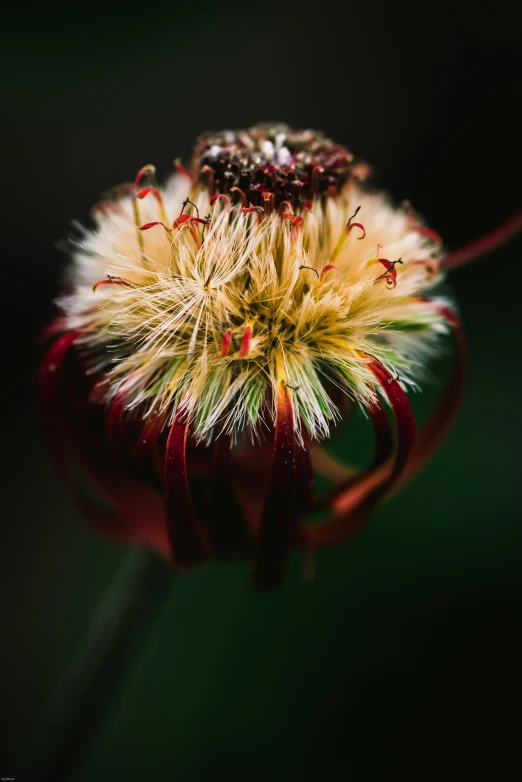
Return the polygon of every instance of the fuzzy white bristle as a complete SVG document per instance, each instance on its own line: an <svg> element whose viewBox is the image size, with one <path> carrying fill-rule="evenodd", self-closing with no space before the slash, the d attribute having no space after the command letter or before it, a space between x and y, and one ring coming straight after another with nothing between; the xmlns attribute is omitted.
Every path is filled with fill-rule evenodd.
<svg viewBox="0 0 522 782"><path fill-rule="evenodd" d="M296 432L304 426L312 438L325 437L339 413L328 391L337 386L364 406L376 397L376 380L360 354L372 354L406 384L413 384L446 327L436 307L421 297L438 279L437 245L419 229L419 222L407 208L395 208L384 194L365 191L360 184L349 182L335 198L318 198L300 214L302 222L289 214L246 211L220 197L211 204L206 188L176 174L160 191L163 203L151 193L140 200L126 194L95 214L95 229L85 231L75 244L69 291L59 302L70 328L83 330L81 341L92 370L105 376L109 398L122 394L127 408L143 408L145 415L163 410L170 421L180 406L190 415L196 436L209 440L224 431L235 436L246 428L254 433L265 415L272 415L280 365L294 400ZM207 223L188 221L172 226L189 196L184 213L209 219ZM283 134L269 153L286 163L287 153ZM365 227L346 230L347 223L359 206L355 220ZM379 259L401 260L389 270ZM158 224L144 231L138 226L161 221L169 230ZM96 282L108 282L92 291Z"/></svg>

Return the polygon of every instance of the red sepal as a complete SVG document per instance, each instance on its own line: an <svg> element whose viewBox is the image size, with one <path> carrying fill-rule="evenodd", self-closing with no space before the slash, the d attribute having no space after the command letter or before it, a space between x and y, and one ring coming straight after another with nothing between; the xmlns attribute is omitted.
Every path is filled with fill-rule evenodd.
<svg viewBox="0 0 522 782"><path fill-rule="evenodd" d="M124 448L123 434L122 430L123 424L123 416L125 405L123 396L117 395L111 401L107 415L107 434L109 447L111 447L115 456L120 457L122 456Z"/></svg>
<svg viewBox="0 0 522 782"><path fill-rule="evenodd" d="M133 450L139 468L144 472L151 474L155 474L163 471L163 462L157 448L159 438L161 434L165 418L161 413L154 415L150 415L143 426L138 440Z"/></svg>
<svg viewBox="0 0 522 782"><path fill-rule="evenodd" d="M100 405L90 404L81 362L77 356L71 355L71 349L81 332L69 332L60 338L51 348L41 363L39 385L39 397L42 421L50 454L55 468L84 519L100 533L115 540L132 543L145 543L164 555L168 556L169 546L165 532L164 513L160 495L152 488L134 479L114 458L106 440L105 428L100 426L99 416L103 409Z"/></svg>
<svg viewBox="0 0 522 782"><path fill-rule="evenodd" d="M367 366L377 378L393 409L397 432L397 442L394 461L390 467L388 455L391 441L388 427L384 419L384 412L380 405L373 405L369 409L376 438L376 448L374 462L371 469L357 480L346 493L343 486L339 493L330 497L331 506L339 516L322 523L306 525L304 537L307 545L311 547L330 545L350 539L364 527L373 508L395 485L407 465L415 440L415 424L412 410L407 397L400 384L386 368L374 357L360 353L361 357L367 361Z"/></svg>
<svg viewBox="0 0 522 782"><path fill-rule="evenodd" d="M39 358L48 346L50 342L59 336L63 335L66 330L66 319L60 316L58 316L47 325L39 335L36 345Z"/></svg>
<svg viewBox="0 0 522 782"><path fill-rule="evenodd" d="M380 401L378 400L367 407L374 434L374 453L371 464L364 471L347 475L340 484L331 489L316 502L313 507L316 510L332 507L336 515L344 515L349 523L349 512L358 506L361 502L375 487L384 476L382 469L387 463L393 453L394 445L393 434L388 417Z"/></svg>
<svg viewBox="0 0 522 782"><path fill-rule="evenodd" d="M447 435L457 415L464 394L467 359L467 349L464 332L456 312L447 305L426 299L422 301L433 306L452 328L456 344L457 350L451 375L447 384L434 409L420 430L407 467L395 487L396 490L414 477L430 459Z"/></svg>
<svg viewBox="0 0 522 782"><path fill-rule="evenodd" d="M268 489L265 497L259 530L252 576L253 584L257 587L267 589L277 588L284 580L287 564L290 542L295 530L296 464L294 422L292 402L289 389L282 381L279 385L277 400L274 447Z"/></svg>
<svg viewBox="0 0 522 782"><path fill-rule="evenodd" d="M228 559L244 555L251 549L252 540L248 526L235 492L232 478L233 472L231 460L231 441L229 436L225 434L220 434L217 439L214 452L214 471L211 496L211 505L210 532L213 554Z"/></svg>
<svg viewBox="0 0 522 782"><path fill-rule="evenodd" d="M179 567L189 567L197 565L204 561L206 557L205 545L202 532L195 514L189 488L186 464L186 445L188 424L181 409L176 415L169 434L166 448L164 482L166 521L173 563Z"/></svg>

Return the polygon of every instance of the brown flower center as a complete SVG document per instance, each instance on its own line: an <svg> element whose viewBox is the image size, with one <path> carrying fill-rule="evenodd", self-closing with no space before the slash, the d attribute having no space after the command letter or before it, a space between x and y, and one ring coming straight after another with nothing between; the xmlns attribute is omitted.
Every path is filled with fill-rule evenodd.
<svg viewBox="0 0 522 782"><path fill-rule="evenodd" d="M320 196L335 196L350 178L363 178L367 171L364 165L354 163L353 155L347 148L336 144L319 132L312 130L295 130L281 124L267 124L240 131L227 131L205 134L198 139L193 159L193 174L209 190L209 194L223 193L243 202L243 206L262 207L267 213L282 206L288 211L310 208L312 200Z"/></svg>

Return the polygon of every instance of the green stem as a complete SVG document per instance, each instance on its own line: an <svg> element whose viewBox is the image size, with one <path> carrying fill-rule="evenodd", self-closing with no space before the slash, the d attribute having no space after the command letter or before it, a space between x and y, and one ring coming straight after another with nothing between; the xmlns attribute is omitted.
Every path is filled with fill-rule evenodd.
<svg viewBox="0 0 522 782"><path fill-rule="evenodd" d="M175 578L174 571L158 556L144 549L136 549L127 557L93 618L90 626L44 715L33 746L27 748L26 759L20 777L41 782L68 782L80 767L90 748L94 746L110 720L154 625L168 597Z"/></svg>

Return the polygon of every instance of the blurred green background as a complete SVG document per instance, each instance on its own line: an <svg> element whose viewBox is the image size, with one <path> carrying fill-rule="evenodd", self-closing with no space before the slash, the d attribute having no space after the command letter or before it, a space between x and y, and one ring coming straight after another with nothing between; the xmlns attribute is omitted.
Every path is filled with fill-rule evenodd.
<svg viewBox="0 0 522 782"><path fill-rule="evenodd" d="M426 25L416 5L380 3L369 7L325 2L318 6L209 4L97 11L79 4L59 14L47 8L31 15L10 8L2 34L5 129L2 310L5 327L3 343L3 493L1 623L1 739L6 769L26 752L29 740L127 553L87 530L54 475L41 438L35 407L34 340L51 313L64 260L54 243L67 234L70 218L84 219L105 187L130 178L139 166L152 161L166 174L175 155L187 156L197 133L275 118L300 126L318 127L376 165L379 183L400 199L407 197L453 247L490 229L520 207L521 155L513 107L520 101L520 30L501 1L494 17L478 4L472 16L457 4L436 5ZM453 276L449 284L458 302L471 347L468 386L461 415L439 454L412 485L377 511L365 533L350 545L318 554L315 584L302 583L300 557L293 558L288 583L270 596L249 591L247 565L213 566L179 577L100 736L82 760L73 782L184 780L403 779L472 779L484 773L501 780L519 777L522 546L520 486L520 281L522 237ZM434 385L413 400L420 419L443 382L451 352L433 369ZM363 452L368 434L360 419L346 437L349 452Z"/></svg>

